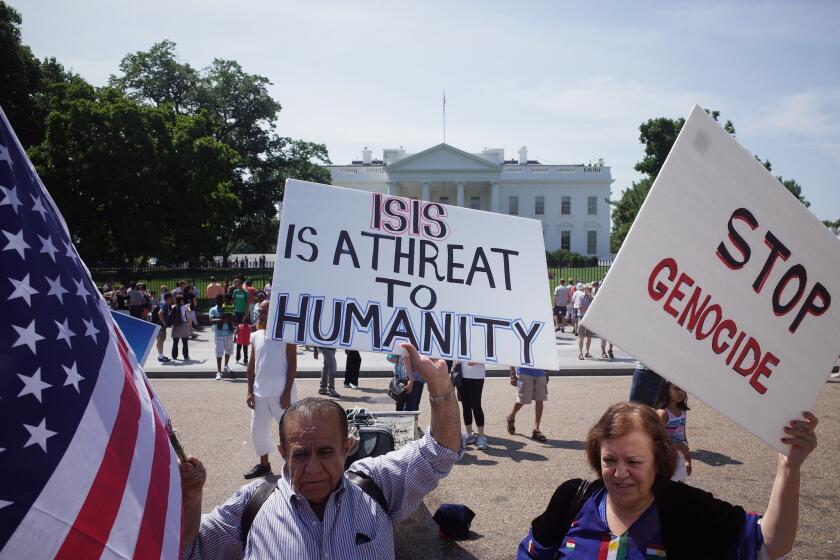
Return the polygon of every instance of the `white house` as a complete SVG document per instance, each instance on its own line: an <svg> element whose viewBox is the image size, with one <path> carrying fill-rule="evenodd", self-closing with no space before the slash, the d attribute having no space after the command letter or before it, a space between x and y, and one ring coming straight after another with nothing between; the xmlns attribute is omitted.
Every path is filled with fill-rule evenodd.
<svg viewBox="0 0 840 560"><path fill-rule="evenodd" d="M472 154L443 143L411 155L403 149L385 149L381 160L372 159L372 151L366 148L362 151L363 159L350 164L329 166L334 185L433 201L481 210L506 213L537 219L542 222L546 249L552 251L562 248L585 255L594 255L602 259L610 259L610 206L608 202L612 180L609 168L600 159L597 165L547 165L527 158L527 148L521 147L517 160L504 160L504 149L485 149L480 153Z"/></svg>

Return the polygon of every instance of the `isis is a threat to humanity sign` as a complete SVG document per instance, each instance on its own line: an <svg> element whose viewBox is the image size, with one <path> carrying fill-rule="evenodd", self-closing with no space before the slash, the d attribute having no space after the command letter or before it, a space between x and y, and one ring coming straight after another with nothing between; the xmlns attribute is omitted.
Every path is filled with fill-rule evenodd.
<svg viewBox="0 0 840 560"><path fill-rule="evenodd" d="M380 352L399 351L401 342L410 342L423 354L450 359L550 369L558 369L552 321L542 228L539 221L450 206L438 203L292 180L286 183L277 250L268 328L272 338L292 343Z"/></svg>

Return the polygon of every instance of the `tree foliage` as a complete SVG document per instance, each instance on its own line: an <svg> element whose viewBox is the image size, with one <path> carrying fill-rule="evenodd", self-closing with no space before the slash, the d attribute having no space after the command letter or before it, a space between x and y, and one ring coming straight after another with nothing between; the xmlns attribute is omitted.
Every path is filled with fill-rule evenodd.
<svg viewBox="0 0 840 560"><path fill-rule="evenodd" d="M195 97L198 74L189 64L179 62L175 53L175 42L165 40L155 44L148 52L139 51L125 56L119 66L123 75L119 77L111 76L110 85L123 90L129 98L140 102L157 106L169 103L177 114L191 113L195 106Z"/></svg>
<svg viewBox="0 0 840 560"><path fill-rule="evenodd" d="M8 119L15 124L15 130L22 144L27 147L39 142L43 133L43 116L36 108L36 98L41 86L42 76L40 64L29 48L21 43L20 27L23 19L16 10L4 2L0 1L0 104Z"/></svg>
<svg viewBox="0 0 840 560"><path fill-rule="evenodd" d="M212 123L212 134L215 139L233 149L238 157L238 163L230 177L230 187L241 208L232 221L222 223L218 229L221 253L225 257L238 245L244 243L252 247L272 248L276 240L278 203L282 200L284 181L290 177L326 183L330 181L329 171L320 164L330 163L325 145L284 137L276 134L277 116L282 107L267 93L271 82L265 77L248 73L236 61L216 59L205 69L198 72L176 58L175 43L167 40L156 44L148 51L141 51L126 56L120 65L121 76L112 76L111 83L123 89L128 96L142 103L154 106L171 105L177 114L202 115Z"/></svg>
<svg viewBox="0 0 840 560"><path fill-rule="evenodd" d="M216 254L219 244L216 232L219 224L230 220L239 207L230 190L229 179L236 162L235 152L211 136L212 126L206 118L178 115L169 107L149 107L137 104L112 87L95 89L79 78L52 89L59 94L52 98L44 142L30 150L30 155L51 194L64 214L78 250L88 261L137 264L153 256L178 262Z"/></svg>
<svg viewBox="0 0 840 560"><path fill-rule="evenodd" d="M90 263L137 264L153 256L164 262L181 262L228 255L235 246L244 242L254 249L271 250L276 240L278 203L282 200L284 181L289 177L329 183L328 154L325 145L283 137L275 132L280 105L268 93L269 79L245 71L236 61L215 59L209 67L199 71L177 58L175 42L164 40L145 50L126 55L106 88L95 88L78 75L68 71L53 57L39 62L20 40L21 14L0 0L0 104L62 211L81 255Z"/></svg>
<svg viewBox="0 0 840 560"><path fill-rule="evenodd" d="M617 252L621 246L644 201L676 140L682 127L685 123L685 118L673 119L661 117L641 123L639 140L644 146L644 158L635 165L635 170L643 174L643 178L632 183L630 187L624 190L618 200L609 202L613 207L612 215L613 227L611 233L611 252ZM801 202L808 208L811 204L802 194L802 187L794 180L777 176L778 180ZM734 136L736 127L728 119L723 126L724 130ZM769 161L763 161L757 156L755 157L771 172L772 166ZM719 120L720 112L706 110L715 120Z"/></svg>

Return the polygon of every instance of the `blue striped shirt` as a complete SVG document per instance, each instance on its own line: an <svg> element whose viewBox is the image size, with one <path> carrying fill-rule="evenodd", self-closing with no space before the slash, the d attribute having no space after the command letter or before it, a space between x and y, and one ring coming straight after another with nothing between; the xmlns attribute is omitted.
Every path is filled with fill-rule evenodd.
<svg viewBox="0 0 840 560"><path fill-rule="evenodd" d="M387 500L388 512L383 511L374 499L344 477L340 485L329 497L322 521L318 519L304 496L294 491L286 467L274 493L263 505L253 522L244 551L240 537L242 513L248 500L264 481L255 481L239 489L231 498L208 514L203 514L198 536L184 551L184 558L205 560L248 559L371 559L394 559L393 524L408 518L464 453L463 441L458 453L439 445L427 430L422 439L408 443L400 449L378 457L361 459L350 467L366 474L378 484Z"/></svg>

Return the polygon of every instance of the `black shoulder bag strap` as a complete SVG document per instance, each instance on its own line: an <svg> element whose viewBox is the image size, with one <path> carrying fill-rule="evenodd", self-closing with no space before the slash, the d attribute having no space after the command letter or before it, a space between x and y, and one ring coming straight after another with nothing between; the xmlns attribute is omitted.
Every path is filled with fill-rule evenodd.
<svg viewBox="0 0 840 560"><path fill-rule="evenodd" d="M586 499L604 485L600 479L593 482L583 479L571 479L558 486L545 512L532 521L532 535L542 546L549 547L560 546L574 520L580 511Z"/></svg>
<svg viewBox="0 0 840 560"><path fill-rule="evenodd" d="M384 512L388 513L387 501L381 489L374 480L371 479L366 473L350 470L346 472L347 479L353 484L357 486L365 493L377 502Z"/></svg>
<svg viewBox="0 0 840 560"><path fill-rule="evenodd" d="M246 543L248 534L255 518L264 503L277 487L277 480L272 481L266 480L263 484L259 486L249 499L243 511L241 519L241 540L243 544Z"/></svg>
<svg viewBox="0 0 840 560"><path fill-rule="evenodd" d="M241 540L243 544L247 541L248 534L257 514L265 502L277 487L278 477L273 480L266 479L265 483L259 486L249 499L243 511L241 519ZM349 481L375 500L387 514L387 501L380 487L366 474L355 471L347 471L346 475Z"/></svg>

